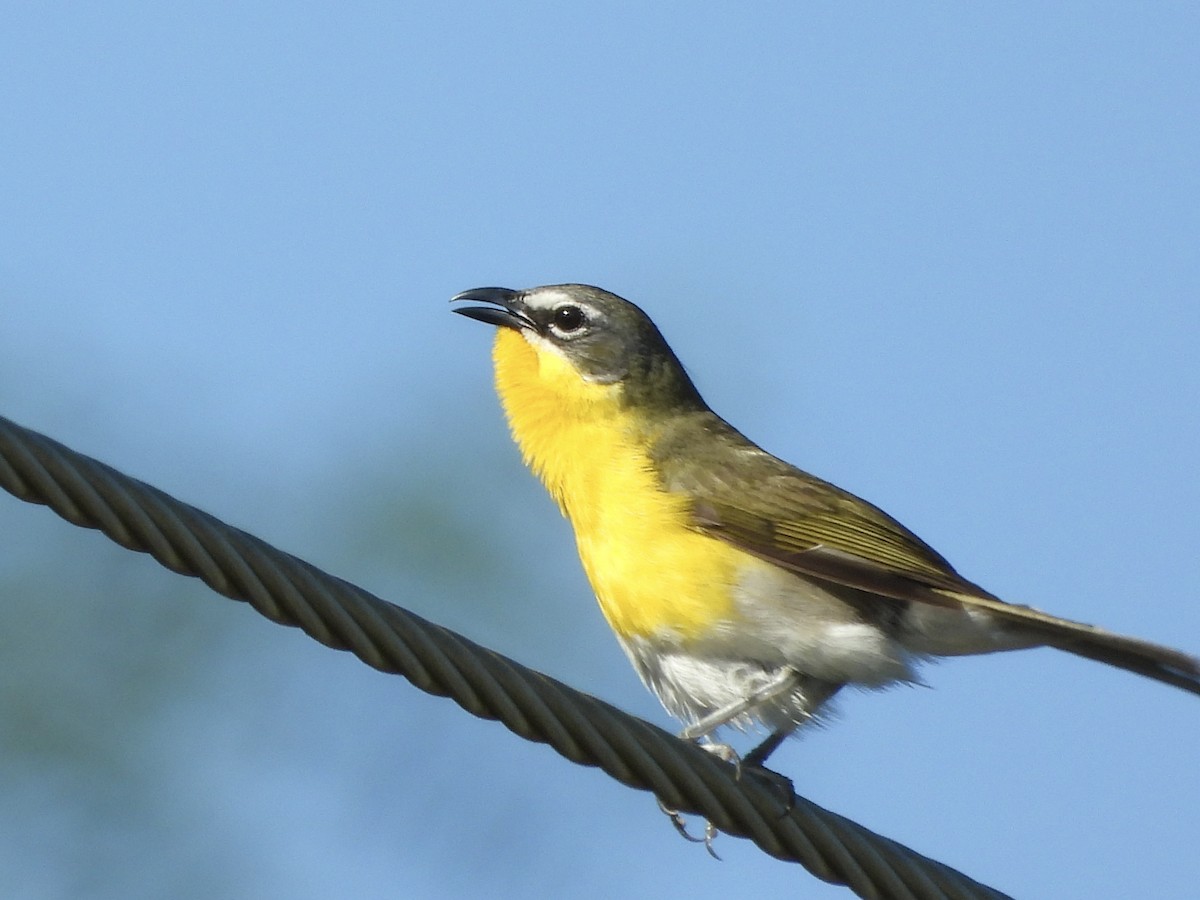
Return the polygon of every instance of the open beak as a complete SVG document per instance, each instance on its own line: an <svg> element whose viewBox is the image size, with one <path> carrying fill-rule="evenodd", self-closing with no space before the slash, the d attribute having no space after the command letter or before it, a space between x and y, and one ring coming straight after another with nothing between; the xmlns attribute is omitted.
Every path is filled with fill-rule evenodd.
<svg viewBox="0 0 1200 900"><path fill-rule="evenodd" d="M506 288L492 287L485 287L465 291L452 297L450 302L471 301L492 304L492 306L473 306L457 308L452 311L489 324L520 330L533 329L534 322L525 314L520 292Z"/></svg>

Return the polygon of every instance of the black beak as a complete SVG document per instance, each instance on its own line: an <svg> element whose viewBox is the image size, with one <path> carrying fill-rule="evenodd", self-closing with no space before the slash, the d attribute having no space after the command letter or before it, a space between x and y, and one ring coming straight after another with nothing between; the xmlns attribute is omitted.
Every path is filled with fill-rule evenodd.
<svg viewBox="0 0 1200 900"><path fill-rule="evenodd" d="M453 312L490 324L519 330L533 328L535 324L524 313L524 308L520 300L520 292L506 288L494 287L485 287L465 291L452 297L450 302L471 301L493 304L493 306L473 306L454 309Z"/></svg>

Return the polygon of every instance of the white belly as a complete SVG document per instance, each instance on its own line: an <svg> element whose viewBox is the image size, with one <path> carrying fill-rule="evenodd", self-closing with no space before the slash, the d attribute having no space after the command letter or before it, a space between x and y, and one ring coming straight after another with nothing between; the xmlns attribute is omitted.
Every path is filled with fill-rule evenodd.
<svg viewBox="0 0 1200 900"><path fill-rule="evenodd" d="M876 688L896 683L919 681L915 668L922 657L982 653L1028 646L1031 642L1006 635L984 615L921 604L906 608L889 600L802 578L756 558L747 562L736 585L736 617L716 623L702 637L683 640L668 632L621 642L642 679L671 714L690 724L761 689L785 668L801 674L796 691L749 712L732 723L742 728L758 722L772 729L802 724L814 717L829 697L844 683Z"/></svg>

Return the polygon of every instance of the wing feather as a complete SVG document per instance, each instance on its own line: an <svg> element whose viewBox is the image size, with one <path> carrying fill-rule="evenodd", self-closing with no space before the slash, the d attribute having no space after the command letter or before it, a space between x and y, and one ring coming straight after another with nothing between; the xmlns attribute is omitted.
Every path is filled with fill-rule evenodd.
<svg viewBox="0 0 1200 900"><path fill-rule="evenodd" d="M945 558L892 517L866 501L766 453L712 413L685 417L658 436L655 460L667 489L682 492L691 499L691 527L798 574L851 587L878 597L881 603L920 603L982 611L1008 626L1039 636L1046 644L1200 694L1200 660L1178 650L1054 616L1028 606L1006 603L958 574ZM686 451L698 446L706 447L702 458Z"/></svg>

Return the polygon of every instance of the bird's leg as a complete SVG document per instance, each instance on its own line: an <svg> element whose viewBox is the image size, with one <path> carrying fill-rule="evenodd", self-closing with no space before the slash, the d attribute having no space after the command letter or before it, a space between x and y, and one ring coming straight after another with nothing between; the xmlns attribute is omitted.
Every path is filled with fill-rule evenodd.
<svg viewBox="0 0 1200 900"><path fill-rule="evenodd" d="M796 724L774 730L769 736L743 757L743 763L748 766L763 768L766 760L796 729Z"/></svg>
<svg viewBox="0 0 1200 900"><path fill-rule="evenodd" d="M746 766L764 769L766 760L802 723L796 722L775 730L764 740L747 754L742 761ZM824 704L841 688L841 684L810 679L804 684L805 718L811 718L812 713Z"/></svg>
<svg viewBox="0 0 1200 900"><path fill-rule="evenodd" d="M680 732L679 737L686 740L697 740L708 737L717 729L757 706L770 701L795 690L801 677L799 673L789 668L783 668L773 678L761 687L744 697L710 713ZM700 745L727 759L732 750L726 745L711 742Z"/></svg>
<svg viewBox="0 0 1200 900"><path fill-rule="evenodd" d="M792 810L795 800L794 786L789 778L765 767L765 761L802 723L797 722L776 729L764 740L742 758L742 766L748 771L763 779L781 796L788 811ZM840 688L840 684L809 679L804 685L806 717L811 717L812 712L827 702Z"/></svg>
<svg viewBox="0 0 1200 900"><path fill-rule="evenodd" d="M795 790L791 779L786 776L765 767L765 759L793 733L798 726L794 724L774 730L769 736L743 757L742 763L746 772L750 773L775 791L784 804L786 814L793 809L795 802Z"/></svg>
<svg viewBox="0 0 1200 900"><path fill-rule="evenodd" d="M741 759L732 746L711 740L712 732L758 705L795 690L800 678L799 673L791 669L782 669L772 680L745 697L711 713L684 729L679 735L681 739L696 741L700 747L734 765L739 779L743 771ZM712 822L707 822L703 838L695 837L686 829L686 821L678 811L667 807L659 800L659 807L670 819L677 831L687 840L704 843L709 853L719 859L712 846L717 832ZM786 790L780 789L789 808L793 794L790 780L776 775L786 783ZM760 762L751 759L756 775L763 773L770 782L774 773L762 768ZM771 752L791 729L782 734L766 752ZM763 748L761 744L750 756L754 757ZM777 736L773 735L765 744Z"/></svg>
<svg viewBox="0 0 1200 900"><path fill-rule="evenodd" d="M785 808L785 816L793 808L795 801L794 787L790 779L765 767L765 760L803 723L795 722L776 729L744 757L740 757L732 747L712 740L711 733L746 712L803 687L803 709L806 718L835 694L843 685L802 676L795 670L786 667L764 685L745 697L711 713L686 728L679 734L680 738L699 742L699 746L733 764L738 778L747 773L764 783L778 794ZM686 829L686 823L678 811L667 808L659 801L660 809L669 816L676 829L688 840L705 843L709 853L716 857L711 844L717 833L711 822L706 823L704 838L692 836Z"/></svg>
<svg viewBox="0 0 1200 900"><path fill-rule="evenodd" d="M765 763L768 757L802 724L797 722L774 730L768 737L743 757L742 764L746 770L760 777L780 794L788 811L792 810L795 800L794 787L791 780L781 774L766 768ZM804 686L806 717L811 717L811 713L828 701L841 688L840 684L810 679Z"/></svg>

